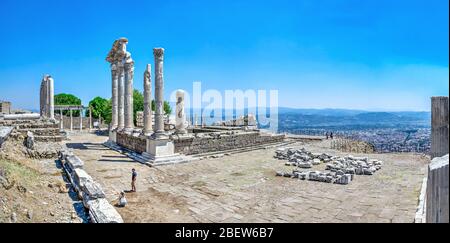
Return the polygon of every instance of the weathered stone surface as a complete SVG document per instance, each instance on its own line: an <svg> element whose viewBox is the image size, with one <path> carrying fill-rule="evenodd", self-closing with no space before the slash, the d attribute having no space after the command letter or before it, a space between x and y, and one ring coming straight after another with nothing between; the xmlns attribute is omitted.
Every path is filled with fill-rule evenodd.
<svg viewBox="0 0 450 243"><path fill-rule="evenodd" d="M93 180L91 176L87 174L87 172L82 169L76 168L78 169L74 169L73 174L73 178L75 185L80 193L81 193L82 190L81 189L85 187L86 183L94 181Z"/></svg>
<svg viewBox="0 0 450 243"><path fill-rule="evenodd" d="M378 160L370 160L366 157L355 157L351 155L340 157L330 155L323 153L311 153L303 148L298 150L285 148L280 148L275 151L276 155L273 157L283 160L290 160L284 164L290 166L295 166L300 169L311 168L315 165L319 165L323 162L327 161L326 168L327 172L315 171L308 171L304 172L293 170L293 174L282 172L277 172L277 176L285 175L288 174L300 179L314 181L347 185L353 180L355 174L360 175L373 175L377 170L381 169L383 162Z"/></svg>
<svg viewBox="0 0 450 243"><path fill-rule="evenodd" d="M88 202L92 200L98 199L101 198L105 198L105 194L101 186L96 182L87 180L86 182L85 180L84 186L81 188L82 192L83 203L86 208L90 207L89 206Z"/></svg>
<svg viewBox="0 0 450 243"><path fill-rule="evenodd" d="M89 214L93 223L123 223L123 219L120 215L110 203L104 198L100 198L98 199L89 201L88 203L89 209Z"/></svg>
<svg viewBox="0 0 450 243"><path fill-rule="evenodd" d="M448 154L442 157L438 157L434 158L429 166L428 171L426 205L426 223L449 223L449 156Z"/></svg>
<svg viewBox="0 0 450 243"><path fill-rule="evenodd" d="M5 141L6 141L13 130L13 127L10 127L0 126L0 148Z"/></svg>
<svg viewBox="0 0 450 243"><path fill-rule="evenodd" d="M152 97L151 92L152 85L151 84L151 65L147 63L147 67L144 73L144 110L142 116L143 123L142 125L144 129L143 128L143 133L145 136L149 136L152 134L153 128L153 121L151 105L151 101Z"/></svg>
<svg viewBox="0 0 450 243"><path fill-rule="evenodd" d="M74 170L78 168L83 168L84 164L84 163L81 159L74 155L71 155L66 157L66 162L71 169Z"/></svg>
<svg viewBox="0 0 450 243"><path fill-rule="evenodd" d="M27 133L26 142L26 147L29 149L33 150L34 148L34 144L35 144L34 140L34 136L32 132L28 131Z"/></svg>
<svg viewBox="0 0 450 243"><path fill-rule="evenodd" d="M177 98L176 105L176 128L176 132L180 134L184 134L187 133L187 124L185 110L185 104L184 106L185 100L185 92L182 90L177 90L176 95L176 100Z"/></svg>
<svg viewBox="0 0 450 243"><path fill-rule="evenodd" d="M274 143L278 143L283 141L285 137L284 135L265 134L257 131L251 131L243 132L245 131L236 132L220 132L197 134L194 136L174 136L175 152L189 155L205 153L215 151L223 151L260 145Z"/></svg>

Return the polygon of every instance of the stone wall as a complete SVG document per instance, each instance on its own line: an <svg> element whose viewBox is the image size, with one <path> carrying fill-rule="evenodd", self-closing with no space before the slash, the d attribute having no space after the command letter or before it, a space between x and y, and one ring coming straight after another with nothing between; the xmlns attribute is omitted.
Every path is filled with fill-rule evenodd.
<svg viewBox="0 0 450 243"><path fill-rule="evenodd" d="M449 101L448 97L432 97L432 106L431 111L432 115L431 120L432 125L431 144L431 158L440 157L445 155L449 153Z"/></svg>
<svg viewBox="0 0 450 243"><path fill-rule="evenodd" d="M118 132L116 138L116 140L117 144L127 149L134 151L138 153L142 153L146 151L146 138L133 136L122 132Z"/></svg>
<svg viewBox="0 0 450 243"><path fill-rule="evenodd" d="M176 153L181 153L186 155L190 155L210 152L231 150L232 149L242 148L261 145L270 143L283 142L285 135L276 135L262 134L258 132L244 132L240 133L227 133L203 134L207 136L200 136L179 137L174 140L175 150Z"/></svg>
<svg viewBox="0 0 450 243"><path fill-rule="evenodd" d="M426 223L449 223L449 155L447 154L446 156L433 159L428 169L427 189L426 196Z"/></svg>
<svg viewBox="0 0 450 243"><path fill-rule="evenodd" d="M11 103L9 102L4 101L0 101L0 114L11 114Z"/></svg>

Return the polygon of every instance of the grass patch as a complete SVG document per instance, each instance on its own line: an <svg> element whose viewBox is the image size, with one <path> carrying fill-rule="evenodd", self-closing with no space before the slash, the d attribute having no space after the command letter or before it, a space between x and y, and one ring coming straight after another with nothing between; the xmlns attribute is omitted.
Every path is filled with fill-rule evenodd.
<svg viewBox="0 0 450 243"><path fill-rule="evenodd" d="M0 167L6 174L6 176L10 182L15 181L20 182L20 184L30 185L35 184L39 180L40 174L39 172L31 168L25 166L16 162L11 161L3 159L0 159Z"/></svg>

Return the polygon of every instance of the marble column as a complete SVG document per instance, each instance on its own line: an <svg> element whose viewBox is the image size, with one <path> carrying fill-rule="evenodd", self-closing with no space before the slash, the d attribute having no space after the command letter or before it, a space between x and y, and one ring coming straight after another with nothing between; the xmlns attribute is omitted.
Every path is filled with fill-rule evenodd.
<svg viewBox="0 0 450 243"><path fill-rule="evenodd" d="M62 109L58 110L60 111L60 131L63 131L64 129L64 120L63 111Z"/></svg>
<svg viewBox="0 0 450 243"><path fill-rule="evenodd" d="M89 107L89 131L92 130L92 109L93 108Z"/></svg>
<svg viewBox="0 0 450 243"><path fill-rule="evenodd" d="M165 138L168 136L165 134L164 127L164 84L163 71L164 49L162 48L154 48L153 50L155 62L155 106L156 104L155 111L155 138L159 139L160 138Z"/></svg>
<svg viewBox="0 0 450 243"><path fill-rule="evenodd" d="M73 120L72 109L70 109L70 131L74 130L73 129Z"/></svg>
<svg viewBox="0 0 450 243"><path fill-rule="evenodd" d="M112 82L112 115L111 126L110 126L112 130L117 129L118 123L118 94L119 78L119 74L116 62L111 64Z"/></svg>
<svg viewBox="0 0 450 243"><path fill-rule="evenodd" d="M151 95L151 65L147 63L147 67L144 73L144 125L143 134L146 136L151 136L152 132L152 122Z"/></svg>
<svg viewBox="0 0 450 243"><path fill-rule="evenodd" d="M48 80L46 74L41 81L40 94L40 116L43 117L47 117L47 111L48 93Z"/></svg>
<svg viewBox="0 0 450 243"><path fill-rule="evenodd" d="M54 81L52 77L50 76L48 76L48 97L47 95L48 101L48 118L50 119L54 119Z"/></svg>
<svg viewBox="0 0 450 243"><path fill-rule="evenodd" d="M120 63L118 66L119 77L118 80L118 130L123 130L124 128L124 123L125 119L124 118L124 97L125 93L124 80L124 67L123 63Z"/></svg>
<svg viewBox="0 0 450 243"><path fill-rule="evenodd" d="M133 105L133 85L134 67L134 63L131 58L131 56L128 52L126 62L124 66L125 78L125 89L124 112L125 117L124 122L124 126L125 132L130 133L132 133L134 129Z"/></svg>
<svg viewBox="0 0 450 243"><path fill-rule="evenodd" d="M176 123L175 125L176 129L176 133L181 134L185 134L187 133L186 126L186 119L184 103L185 103L185 92L182 90L177 90L176 95Z"/></svg>
<svg viewBox="0 0 450 243"><path fill-rule="evenodd" d="M80 114L80 128L79 126L80 131L82 131L83 123L83 116L82 112L83 114L83 109L81 109L79 110Z"/></svg>

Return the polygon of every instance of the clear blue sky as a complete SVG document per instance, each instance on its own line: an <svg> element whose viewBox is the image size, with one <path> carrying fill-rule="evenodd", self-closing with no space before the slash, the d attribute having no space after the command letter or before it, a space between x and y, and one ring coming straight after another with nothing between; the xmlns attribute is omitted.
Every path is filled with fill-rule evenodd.
<svg viewBox="0 0 450 243"><path fill-rule="evenodd" d="M0 99L12 100L14 108L38 108L40 79L47 72L55 78L55 91L76 94L87 104L94 96L111 97L109 66L105 58L114 40L123 36L129 39L129 49L136 63L135 88L142 90L142 74L147 63L153 63L152 48L161 46L166 49L165 71L166 93L179 88L191 91L193 81L202 81L204 89L279 89L279 106L309 108L350 108L376 110L429 110L429 96L449 94L449 27L448 0L409 0L405 1L355 0L228 0L102 1L78 1L42 0L37 1L1 0L0 5L0 40L2 57L0 61Z"/></svg>

